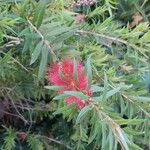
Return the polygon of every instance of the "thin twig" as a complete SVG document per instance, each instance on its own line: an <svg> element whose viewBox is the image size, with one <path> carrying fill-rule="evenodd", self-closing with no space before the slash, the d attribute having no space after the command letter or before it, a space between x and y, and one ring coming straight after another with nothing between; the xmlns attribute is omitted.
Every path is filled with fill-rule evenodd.
<svg viewBox="0 0 150 150"><path fill-rule="evenodd" d="M44 103L41 102L41 103L30 100L24 97L21 97L21 100L25 101L27 104L27 106L22 106L24 105L19 106L21 105L15 103L16 107L26 110L35 111L39 111L46 112L50 110L48 110L49 106L48 108ZM4 87L0 87L1 90L5 90L7 94L7 92L11 92L15 89L14 88ZM35 108L30 106L28 102L29 102L35 105L38 104L36 105L40 106L40 109L39 109L35 107Z"/></svg>
<svg viewBox="0 0 150 150"><path fill-rule="evenodd" d="M23 118L18 115L10 113L6 111L0 110L0 112L5 114L19 118L24 121L24 119L21 119Z"/></svg>
<svg viewBox="0 0 150 150"><path fill-rule="evenodd" d="M89 103L95 110L98 114L98 115L101 120L106 122L106 124L111 130L114 135L114 136L116 139L116 141L120 143L120 147L121 146L123 150L125 150L127 146L127 142L124 141L126 141L124 136L124 132L116 122L104 112L102 107L100 108L98 103L93 100L90 98L88 102L89 102ZM129 142L129 139L128 140Z"/></svg>
<svg viewBox="0 0 150 150"><path fill-rule="evenodd" d="M23 69L27 72L29 72L29 71L26 67L13 57L11 55L11 57L14 61L16 63ZM3 55L7 55L8 54L2 51L0 51L0 53L5 54ZM37 78L37 75L36 74L32 74L33 76Z"/></svg>
<svg viewBox="0 0 150 150"><path fill-rule="evenodd" d="M41 109L34 108L32 107L28 107L16 105L16 107L26 110L36 111L47 112L50 110L47 110L45 106L43 106L44 108L43 110L41 106Z"/></svg>
<svg viewBox="0 0 150 150"><path fill-rule="evenodd" d="M130 102L137 106L140 110L141 111L148 117L150 118L150 113L149 113L143 109L140 105L136 104L132 99L123 94L121 94L122 96Z"/></svg>
<svg viewBox="0 0 150 150"><path fill-rule="evenodd" d="M121 92L119 90L118 94L119 93L127 100L131 103L138 107L140 110L141 111L148 117L150 118L150 113L149 113L142 108L141 106L134 102L134 100L133 100ZM116 88L111 85L112 84L107 84L112 88L114 89Z"/></svg>
<svg viewBox="0 0 150 150"><path fill-rule="evenodd" d="M14 58L11 56L12 59L19 65L26 71L29 72L29 70L18 61ZM0 53L5 54L3 55L7 55L8 54L2 51L0 51Z"/></svg>
<svg viewBox="0 0 150 150"><path fill-rule="evenodd" d="M141 5L141 9L143 9L143 8L148 1L149 0L144 0L143 4Z"/></svg>
<svg viewBox="0 0 150 150"><path fill-rule="evenodd" d="M29 108L31 108L28 102L29 101L26 101L27 107L26 106L27 109L26 110L28 111L30 123L27 131L29 132L31 129L33 122L32 118L32 114L33 110L31 109ZM23 106L22 101L20 101L22 105L23 108Z"/></svg>
<svg viewBox="0 0 150 150"><path fill-rule="evenodd" d="M21 113L20 113L15 104L13 101L13 100L10 95L10 92L14 90L16 88L16 84L8 93L7 91L7 94L14 108L20 117L21 119L22 117L22 121L23 120L26 125L28 122Z"/></svg>
<svg viewBox="0 0 150 150"><path fill-rule="evenodd" d="M65 146L67 149L72 150L72 148L70 146L66 145L65 144L60 142L60 141L57 140L43 135L40 135L38 136L46 139L50 141L58 144L61 145Z"/></svg>
<svg viewBox="0 0 150 150"><path fill-rule="evenodd" d="M16 41L21 41L19 42L25 41L21 38L15 37L14 36L6 35L5 37L8 39Z"/></svg>
<svg viewBox="0 0 150 150"><path fill-rule="evenodd" d="M11 116L19 118L24 122L24 120L22 119L23 118L18 115L5 111L0 110L0 112ZM28 123L33 123L33 120L32 122L28 121Z"/></svg>
<svg viewBox="0 0 150 150"><path fill-rule="evenodd" d="M21 42L25 41L21 38L16 37L8 35L5 36L5 37L8 41L8 42L4 44L1 48L5 48L12 47L15 45L17 45L21 44Z"/></svg>

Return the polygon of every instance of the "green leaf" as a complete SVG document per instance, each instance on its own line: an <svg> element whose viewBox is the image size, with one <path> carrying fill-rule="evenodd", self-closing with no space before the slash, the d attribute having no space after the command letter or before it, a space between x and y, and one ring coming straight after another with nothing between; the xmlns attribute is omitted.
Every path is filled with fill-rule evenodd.
<svg viewBox="0 0 150 150"><path fill-rule="evenodd" d="M44 150L43 144L42 143L37 136L33 135L30 134L27 138L27 140L28 146L30 150Z"/></svg>
<svg viewBox="0 0 150 150"><path fill-rule="evenodd" d="M94 97L95 100L100 101L103 100L104 101L104 100L107 100L108 98L114 95L120 91L121 87L116 88L107 92L107 91L104 90L104 92L103 95L99 97ZM105 93L106 92L106 93ZM104 94L105 94L105 95Z"/></svg>
<svg viewBox="0 0 150 150"><path fill-rule="evenodd" d="M107 94L108 86L108 82L106 74L104 76L104 88L103 95L101 97L104 102L107 98Z"/></svg>
<svg viewBox="0 0 150 150"><path fill-rule="evenodd" d="M146 132L142 132L136 131L136 130L129 127L125 127L127 128L124 128L124 131L129 134L133 136L135 136L144 135L145 133Z"/></svg>
<svg viewBox="0 0 150 150"><path fill-rule="evenodd" d="M112 150L114 146L114 137L112 131L110 129L109 134L109 150Z"/></svg>
<svg viewBox="0 0 150 150"><path fill-rule="evenodd" d="M87 60L86 64L86 68L88 79L89 86L91 86L92 82L92 77L93 79L92 75L93 77L92 73L91 60L90 56Z"/></svg>
<svg viewBox="0 0 150 150"><path fill-rule="evenodd" d="M41 5L41 9L38 17L37 24L37 28L39 28L41 26L45 12L45 4L43 2Z"/></svg>
<svg viewBox="0 0 150 150"><path fill-rule="evenodd" d="M80 111L78 117L77 115L76 124L78 124L81 120L92 108L89 104L88 106L86 106Z"/></svg>
<svg viewBox="0 0 150 150"><path fill-rule="evenodd" d="M85 100L89 97L80 92L72 91L65 91L64 94L59 95L53 98L53 100L57 100L64 99L70 96L74 96L81 99Z"/></svg>
<svg viewBox="0 0 150 150"><path fill-rule="evenodd" d="M114 88L114 89L109 91L108 93L107 91L106 98L108 98L112 96L120 91L121 87L117 87L119 88Z"/></svg>
<svg viewBox="0 0 150 150"><path fill-rule="evenodd" d="M100 92L104 91L104 88L102 87L97 86L93 86L89 89L93 92Z"/></svg>
<svg viewBox="0 0 150 150"><path fill-rule="evenodd" d="M33 22L36 22L36 27L39 28L41 26L45 12L45 3L41 2L39 2L37 7L36 10L33 20Z"/></svg>
<svg viewBox="0 0 150 150"><path fill-rule="evenodd" d="M94 119L95 120L91 120L95 122L93 122L94 124L92 129L88 140L88 144L89 144L95 139L99 137L95 137L101 134L101 127L99 123L99 121Z"/></svg>
<svg viewBox="0 0 150 150"><path fill-rule="evenodd" d="M146 120L144 119L118 119L120 120L115 120L116 123L120 125L137 125L142 123Z"/></svg>
<svg viewBox="0 0 150 150"><path fill-rule="evenodd" d="M55 100L62 100L68 97L68 95L66 94L63 94L56 96L52 99Z"/></svg>
<svg viewBox="0 0 150 150"><path fill-rule="evenodd" d="M65 88L62 86L44 86L45 88L50 90L59 91Z"/></svg>
<svg viewBox="0 0 150 150"><path fill-rule="evenodd" d="M55 38L52 42L55 43L59 43L68 39L74 35L74 30L69 29L71 30L69 31L68 31L64 33L63 33Z"/></svg>
<svg viewBox="0 0 150 150"><path fill-rule="evenodd" d="M128 145L129 143L127 142L130 142L126 136L127 135L123 132L121 133L120 131L119 136L120 140L122 144L125 149L125 150L129 150L129 146Z"/></svg>
<svg viewBox="0 0 150 150"><path fill-rule="evenodd" d="M49 50L46 45L45 45L42 50L42 55L40 63L39 71L38 76L39 79L43 78L44 73L46 69L48 56L49 52Z"/></svg>
<svg viewBox="0 0 150 150"><path fill-rule="evenodd" d="M8 63L8 62L12 57L12 52L10 51L9 50L3 58L1 62L1 63L6 64L4 63Z"/></svg>
<svg viewBox="0 0 150 150"><path fill-rule="evenodd" d="M130 98L137 101L142 102L146 102L146 103L150 102L150 98L149 97L137 96L127 96Z"/></svg>
<svg viewBox="0 0 150 150"><path fill-rule="evenodd" d="M13 150L15 147L15 142L16 144L15 140L16 136L14 130L10 128L7 128L6 135L6 137L4 139L4 143L2 147L2 149L7 150Z"/></svg>
<svg viewBox="0 0 150 150"><path fill-rule="evenodd" d="M65 33L69 31L70 29L71 28L67 27L62 26L60 27L50 31L49 34L49 36L47 37L57 36L63 33ZM59 38L59 37L58 36L58 38Z"/></svg>
<svg viewBox="0 0 150 150"><path fill-rule="evenodd" d="M42 50L43 45L43 41L40 41L35 48L32 54L30 65L34 63L38 58Z"/></svg>
<svg viewBox="0 0 150 150"><path fill-rule="evenodd" d="M84 100L88 99L88 96L87 96L80 92L72 91L66 91L63 93L69 96L73 96L77 97L81 99L85 99Z"/></svg>

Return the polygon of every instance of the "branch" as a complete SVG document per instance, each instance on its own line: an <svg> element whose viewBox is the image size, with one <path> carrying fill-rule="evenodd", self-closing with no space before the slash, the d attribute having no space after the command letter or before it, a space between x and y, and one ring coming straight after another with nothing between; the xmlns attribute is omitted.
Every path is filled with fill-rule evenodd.
<svg viewBox="0 0 150 150"><path fill-rule="evenodd" d="M10 40L21 41L19 42L25 41L21 38L15 37L14 36L6 35L5 37Z"/></svg>
<svg viewBox="0 0 150 150"><path fill-rule="evenodd" d="M133 100L121 92L119 90L118 94L119 92L122 96L123 97L131 103L138 107L140 110L141 111L148 117L150 118L150 113L148 113L148 112L144 110L145 109L141 107L141 106L134 102L134 100ZM112 84L107 84L112 88L114 89L116 88L111 85ZM102 80L104 81L103 78Z"/></svg>
<svg viewBox="0 0 150 150"><path fill-rule="evenodd" d="M129 43L126 41L122 39L117 37L113 37L102 34L89 31L79 30L77 30L76 33L83 35L91 35L103 38L107 39L111 41L111 43L114 42L118 44L124 44L124 45L132 47L132 48L137 50L148 59L149 57L140 50L143 49L144 51L148 51L146 49L138 47L137 45Z"/></svg>
<svg viewBox="0 0 150 150"><path fill-rule="evenodd" d="M114 136L116 139L116 141L118 141L123 150L125 150L129 149L128 146L128 144L130 141L127 136L126 137L124 132L117 123L104 112L102 107L100 108L99 109L99 104L94 101L95 100L89 99L88 103L89 101L89 103L95 110L98 114L99 117L102 121L102 117L104 122L105 119L107 125L111 130L114 135Z"/></svg>
<svg viewBox="0 0 150 150"><path fill-rule="evenodd" d="M14 117L17 118L15 117L19 118L24 122L26 121L19 115L18 115L11 113L8 112L3 110L0 110L0 112ZM28 122L30 122L29 120Z"/></svg>
<svg viewBox="0 0 150 150"><path fill-rule="evenodd" d="M21 42L25 41L21 38L11 36L7 35L4 37L9 41L3 45L2 48L3 48L7 47L5 48L10 47L21 44Z"/></svg>
<svg viewBox="0 0 150 150"><path fill-rule="evenodd" d="M150 118L150 113L148 113L148 112L143 109L145 108L143 108L132 100L132 99L123 94L121 94L125 99L132 103L140 109L140 111L142 111L146 116Z"/></svg>
<svg viewBox="0 0 150 150"><path fill-rule="evenodd" d="M39 135L39 137L44 138L50 141L51 142L53 142L57 144L62 145L67 148L67 149L72 150L72 148L68 146L63 143L61 143L61 142L57 140L43 135Z"/></svg>
<svg viewBox="0 0 150 150"><path fill-rule="evenodd" d="M144 110L145 109L141 107L141 106L134 102L134 100L133 100L121 92L120 91L117 93L120 93L122 97L123 97L127 100L129 100L127 101L133 104L139 108L140 110L141 111L148 117L150 118L150 113L148 113L148 112ZM108 83L109 86L113 89L115 89L115 87ZM97 74L98 78L99 78L103 81L105 80L102 78Z"/></svg>
<svg viewBox="0 0 150 150"><path fill-rule="evenodd" d="M19 111L16 106L13 99L12 98L10 94L16 87L18 85L16 85L11 89L13 90L9 91L6 93L10 100L12 104L12 105L20 117L21 119L22 117L22 121L23 120L25 124L28 124L28 122L25 118Z"/></svg>
<svg viewBox="0 0 150 150"><path fill-rule="evenodd" d="M143 8L148 1L149 0L144 0L143 4L141 5L141 9L143 9Z"/></svg>

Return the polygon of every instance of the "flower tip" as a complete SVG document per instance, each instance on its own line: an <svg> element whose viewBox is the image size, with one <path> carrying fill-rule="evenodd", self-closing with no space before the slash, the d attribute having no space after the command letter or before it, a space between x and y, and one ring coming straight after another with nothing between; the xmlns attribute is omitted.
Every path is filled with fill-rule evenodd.
<svg viewBox="0 0 150 150"><path fill-rule="evenodd" d="M92 91L89 90L87 94L87 95L91 97L93 95Z"/></svg>

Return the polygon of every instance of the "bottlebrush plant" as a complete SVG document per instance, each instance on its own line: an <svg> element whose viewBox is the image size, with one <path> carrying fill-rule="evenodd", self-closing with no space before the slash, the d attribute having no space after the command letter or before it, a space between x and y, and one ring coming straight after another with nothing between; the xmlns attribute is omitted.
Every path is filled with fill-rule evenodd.
<svg viewBox="0 0 150 150"><path fill-rule="evenodd" d="M39 0L6 0L0 2L0 11L1 15L0 24L0 139L0 149L5 150L49 150L53 149L96 150L150 150L150 110L150 48L149 1L145 0L138 0L134 1L130 0Z"/></svg>

